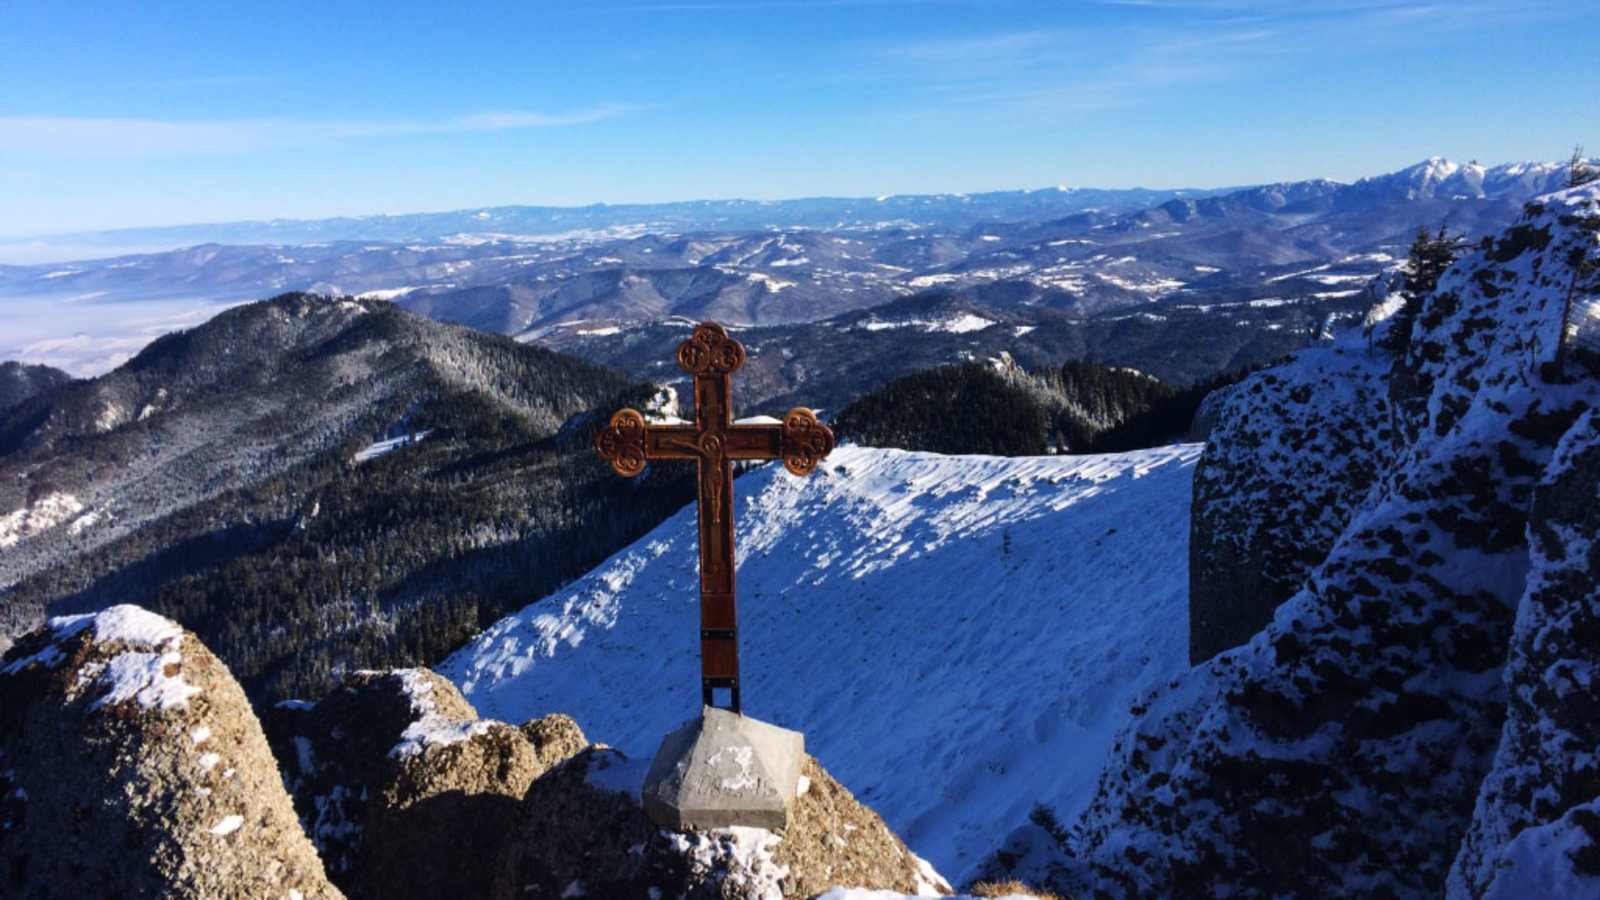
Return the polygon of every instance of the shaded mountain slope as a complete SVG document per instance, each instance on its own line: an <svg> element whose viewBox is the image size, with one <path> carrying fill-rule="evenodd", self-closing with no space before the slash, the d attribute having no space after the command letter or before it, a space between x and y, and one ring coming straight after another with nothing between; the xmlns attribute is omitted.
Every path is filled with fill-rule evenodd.
<svg viewBox="0 0 1600 900"><path fill-rule="evenodd" d="M649 395L607 370L507 339L432 322L383 303L289 295L227 312L203 327L164 338L121 369L24 404L3 420L6 526L0 616L13 634L45 616L132 601L175 618L205 637L256 697L317 694L343 669L436 659L499 615L582 571L683 503L686 488L668 477L637 486L611 477L585 444L583 425L557 431L585 409L643 403Z"/></svg>
<svg viewBox="0 0 1600 900"><path fill-rule="evenodd" d="M43 365L28 365L12 361L0 362L0 414L37 395L44 393L71 380L71 376L66 372Z"/></svg>

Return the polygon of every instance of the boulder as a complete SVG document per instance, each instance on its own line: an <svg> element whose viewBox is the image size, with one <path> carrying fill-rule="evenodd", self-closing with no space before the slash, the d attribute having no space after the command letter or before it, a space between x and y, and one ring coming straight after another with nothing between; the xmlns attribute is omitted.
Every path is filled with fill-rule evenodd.
<svg viewBox="0 0 1600 900"><path fill-rule="evenodd" d="M300 826L261 727L245 695L223 664L193 635L160 616L124 604L95 614L60 617L21 638L0 663L0 894L33 898L135 896L186 898L329 898L343 896L326 878L321 860Z"/></svg>
<svg viewBox="0 0 1600 900"><path fill-rule="evenodd" d="M570 716L559 713L552 713L538 719L531 720L520 727L522 733L531 742L542 769L547 769L588 747L588 741L577 724Z"/></svg>
<svg viewBox="0 0 1600 900"><path fill-rule="evenodd" d="M353 897L393 898L483 895L503 841L512 833L522 798L536 776L571 752L583 735L569 717L548 717L519 728L478 718L474 709L447 680L423 668L386 672L362 672L348 677L334 692L316 704L283 703L269 716L270 728L304 825L327 859L330 875Z"/></svg>
<svg viewBox="0 0 1600 900"><path fill-rule="evenodd" d="M647 761L630 759L613 749L596 744L536 780L526 797L515 839L508 846L489 896L497 898L622 897L705 898L718 900L811 897L839 885L897 891L910 894L950 893L947 883L888 829L881 819L828 775L814 759L806 756L788 828L781 832L745 827L681 832L658 828L645 814L639 794L647 772Z"/></svg>

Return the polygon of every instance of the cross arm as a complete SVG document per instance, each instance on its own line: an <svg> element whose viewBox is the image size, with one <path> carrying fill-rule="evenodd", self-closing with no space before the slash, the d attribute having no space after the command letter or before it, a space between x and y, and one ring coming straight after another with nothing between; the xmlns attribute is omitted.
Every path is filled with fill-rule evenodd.
<svg viewBox="0 0 1600 900"><path fill-rule="evenodd" d="M727 455L734 460L758 460L783 459L786 469L797 475L809 474L834 447L834 437L830 429L820 423L811 409L796 407L788 412L780 424L736 425L727 431Z"/></svg>
<svg viewBox="0 0 1600 900"><path fill-rule="evenodd" d="M669 459L698 459L700 455L696 447L697 431L692 425L668 425L648 424L640 413L632 409L623 409L614 414L607 425L596 434L595 445L597 452L608 461L619 475L630 477L640 473L648 460Z"/></svg>

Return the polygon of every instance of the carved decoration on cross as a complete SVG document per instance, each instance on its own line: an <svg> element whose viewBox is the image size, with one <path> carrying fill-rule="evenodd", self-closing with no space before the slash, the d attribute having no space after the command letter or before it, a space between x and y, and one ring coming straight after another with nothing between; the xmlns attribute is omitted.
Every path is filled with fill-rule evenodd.
<svg viewBox="0 0 1600 900"><path fill-rule="evenodd" d="M808 408L796 407L787 413L780 424L734 424L731 401L731 376L746 360L745 348L716 323L704 322L677 349L677 362L694 377L694 424L651 424L635 409L620 409L596 437L595 447L619 475L630 477L640 474L650 460L695 460L698 467L698 512L700 558L702 695L705 706L715 706L715 689L728 688L733 712L741 710L735 583L733 461L781 459L790 473L805 476L834 448L834 435Z"/></svg>

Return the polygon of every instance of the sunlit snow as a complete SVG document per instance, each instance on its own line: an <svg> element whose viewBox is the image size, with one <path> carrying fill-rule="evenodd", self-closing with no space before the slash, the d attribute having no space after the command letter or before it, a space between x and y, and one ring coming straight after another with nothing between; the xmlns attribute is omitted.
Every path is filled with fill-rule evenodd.
<svg viewBox="0 0 1600 900"><path fill-rule="evenodd" d="M1187 667L1187 514L1198 444L1115 455L1008 459L841 447L807 479L770 464L736 481L744 712L806 733L807 750L946 875L959 879L1040 802L1054 806L1067 821L1086 800L1130 699ZM686 509L557 594L499 622L439 667L484 715L516 723L557 710L574 716L590 737L643 759L652 756L662 736L699 710L695 511Z"/></svg>

